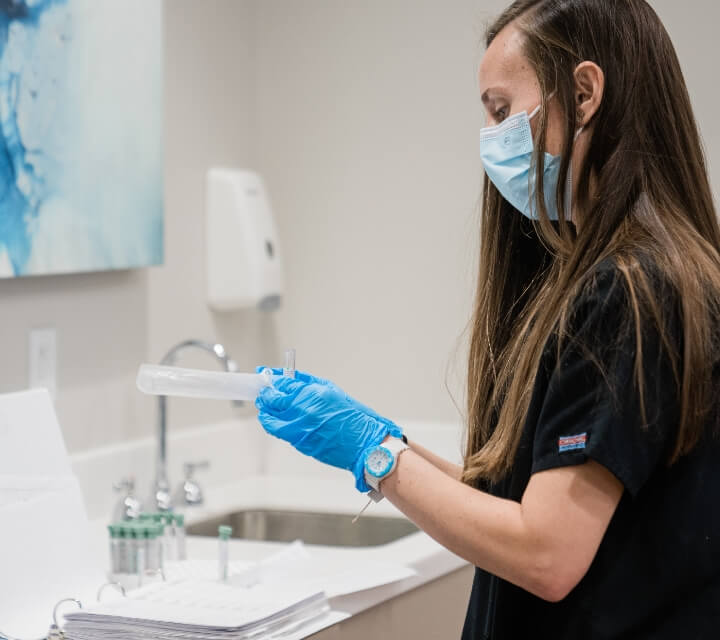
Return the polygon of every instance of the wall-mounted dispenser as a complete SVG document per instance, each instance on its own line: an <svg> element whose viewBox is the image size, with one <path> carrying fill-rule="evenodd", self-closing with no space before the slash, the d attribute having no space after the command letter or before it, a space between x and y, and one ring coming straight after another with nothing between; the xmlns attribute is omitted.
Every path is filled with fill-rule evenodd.
<svg viewBox="0 0 720 640"><path fill-rule="evenodd" d="M206 196L206 252L208 305L214 310L223 311L252 308L268 311L276 310L280 305L284 289L284 282L279 243L270 205L261 176L253 172L228 168L210 168L207 173Z"/></svg>

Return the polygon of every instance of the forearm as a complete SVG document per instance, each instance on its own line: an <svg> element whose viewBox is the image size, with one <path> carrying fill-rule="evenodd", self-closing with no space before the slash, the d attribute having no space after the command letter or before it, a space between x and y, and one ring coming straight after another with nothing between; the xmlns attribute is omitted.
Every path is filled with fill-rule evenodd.
<svg viewBox="0 0 720 640"><path fill-rule="evenodd" d="M413 450L407 450L400 456L396 470L382 482L381 489L384 495L422 529L441 544L470 562L540 597L549 598L548 574L550 567L550 554L543 547L542 538L534 533L525 523L521 503L496 497L463 484L438 468Z"/></svg>
<svg viewBox="0 0 720 640"><path fill-rule="evenodd" d="M408 443L412 450L435 467L452 478L459 481L461 478L462 472L462 468L460 465L454 464L443 458L435 454L431 451L423 447L413 440L409 440Z"/></svg>
<svg viewBox="0 0 720 640"><path fill-rule="evenodd" d="M560 601L575 587L590 567L624 491L624 485L611 471L592 459L576 464L567 464L532 474L519 502L496 497L468 486L457 480L460 470L413 443L417 451L410 449L400 453L396 468L381 484L381 491L412 520L443 545L474 564L546 600ZM368 414L351 401L344 392L332 386L277 376L272 387L265 387L257 397L258 418L267 432L290 443L303 453L335 467L353 470L358 488L365 487L357 453L372 448L389 433L386 422L368 420Z"/></svg>

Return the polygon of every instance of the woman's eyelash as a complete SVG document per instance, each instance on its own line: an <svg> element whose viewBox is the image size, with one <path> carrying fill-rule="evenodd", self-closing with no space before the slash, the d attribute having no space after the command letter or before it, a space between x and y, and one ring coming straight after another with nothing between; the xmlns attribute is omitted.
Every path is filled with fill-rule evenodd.
<svg viewBox="0 0 720 640"><path fill-rule="evenodd" d="M504 107L503 108L496 110L494 114L494 119L498 122L504 120L507 115L507 109L508 108Z"/></svg>

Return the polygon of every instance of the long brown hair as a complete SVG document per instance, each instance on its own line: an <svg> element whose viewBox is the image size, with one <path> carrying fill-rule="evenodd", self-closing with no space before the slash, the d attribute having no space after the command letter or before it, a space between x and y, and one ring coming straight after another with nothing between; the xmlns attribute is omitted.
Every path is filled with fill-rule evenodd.
<svg viewBox="0 0 720 640"><path fill-rule="evenodd" d="M487 45L511 22L524 35L524 53L537 74L543 100L535 142L536 204L541 219L531 222L512 208L486 176L483 189L480 262L468 364L468 429L463 478L466 483L497 482L512 468L544 346L552 335L566 336L569 308L583 288L592 284L593 268L608 257L616 264L632 310L629 326L635 337L635 385L646 424L641 336L650 325L658 330L675 370L680 414L676 442L666 462L671 464L694 448L705 430L712 401L712 369L717 356L720 289L720 235L699 134L678 59L668 35L654 10L643 0L517 0L489 27ZM565 136L558 185L566 185L577 122L574 69L586 59L602 67L606 78L603 99L591 122L588 155L576 180L576 226L564 220L552 223L547 217L542 184L546 126L546 97L554 90L565 115ZM679 300L680 340L669 337L667 313L647 267L650 262ZM557 188L558 211L565 211L565 189Z"/></svg>

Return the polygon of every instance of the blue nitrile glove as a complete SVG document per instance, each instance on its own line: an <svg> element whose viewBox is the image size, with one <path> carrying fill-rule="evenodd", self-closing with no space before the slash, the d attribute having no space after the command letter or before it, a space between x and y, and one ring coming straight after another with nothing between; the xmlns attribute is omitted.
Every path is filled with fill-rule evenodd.
<svg viewBox="0 0 720 640"><path fill-rule="evenodd" d="M362 492L370 491L364 477L364 464L367 453L382 442L387 435L402 437L402 431L391 422L381 420L360 409L344 392L334 385L305 381L299 378L276 377L272 387L266 387L262 389L255 402L259 412L258 418L265 430L272 435L288 442L299 451L324 463L351 471L355 477L357 489Z"/></svg>
<svg viewBox="0 0 720 640"><path fill-rule="evenodd" d="M401 433L396 437L402 437L403 433L399 426L390 420L381 416L370 408L357 401L346 393L331 381L318 377L304 371L296 370L294 379L309 383L315 383L333 388L340 393L344 394L348 401L362 411L382 422L386 423L390 427L399 431ZM270 368L273 374L277 376L283 376L283 368ZM255 371L258 373L270 367L258 366Z"/></svg>

